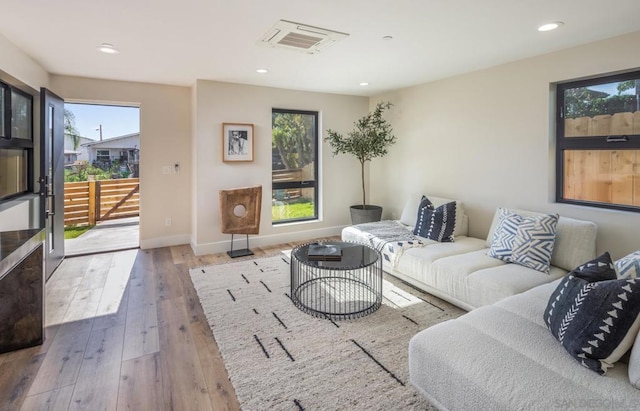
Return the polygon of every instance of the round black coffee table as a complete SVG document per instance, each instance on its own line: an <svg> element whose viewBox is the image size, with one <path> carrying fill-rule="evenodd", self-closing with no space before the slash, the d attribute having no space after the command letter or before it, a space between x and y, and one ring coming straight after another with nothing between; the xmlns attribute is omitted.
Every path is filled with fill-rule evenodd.
<svg viewBox="0 0 640 411"><path fill-rule="evenodd" d="M382 262L379 252L373 248L365 245L338 241L329 241L325 242L304 244L293 249L291 255L291 299L299 309L309 314L319 317L335 319L351 319L365 316L377 310L382 302ZM309 249L317 248L318 244L325 246L337 247L341 252L341 256L329 255L325 258L321 256L309 256Z"/></svg>

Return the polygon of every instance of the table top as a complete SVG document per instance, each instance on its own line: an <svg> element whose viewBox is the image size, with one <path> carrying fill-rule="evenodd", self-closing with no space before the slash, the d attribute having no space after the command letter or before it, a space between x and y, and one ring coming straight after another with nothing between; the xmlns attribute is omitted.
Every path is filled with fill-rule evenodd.
<svg viewBox="0 0 640 411"><path fill-rule="evenodd" d="M373 248L366 245L348 242L338 241L324 241L305 244L297 247L292 252L292 256L297 260L306 265L314 267L342 270L361 268L369 266L377 262L380 257L378 252ZM340 260L310 260L308 254L309 246L317 244L328 245L339 247L342 251L342 256Z"/></svg>

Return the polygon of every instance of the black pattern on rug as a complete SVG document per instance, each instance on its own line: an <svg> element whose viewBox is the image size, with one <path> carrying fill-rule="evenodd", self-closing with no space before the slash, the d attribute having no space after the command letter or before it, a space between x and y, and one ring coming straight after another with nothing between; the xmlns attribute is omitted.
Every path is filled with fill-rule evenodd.
<svg viewBox="0 0 640 411"><path fill-rule="evenodd" d="M429 295L421 293L394 279L385 277L383 304L379 310L363 318L340 321L310 316L297 309L290 299L290 266L288 260L277 256L242 261L190 270L191 277L212 330L237 396L243 410L375 410L386 409L421 410L430 409L428 402L409 384L408 365L408 342L411 337L428 326L459 316L463 311Z"/></svg>

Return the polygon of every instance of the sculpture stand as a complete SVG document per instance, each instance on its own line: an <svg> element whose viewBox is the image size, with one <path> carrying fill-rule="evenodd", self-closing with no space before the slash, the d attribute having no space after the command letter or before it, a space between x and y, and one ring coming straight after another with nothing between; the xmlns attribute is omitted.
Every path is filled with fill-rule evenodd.
<svg viewBox="0 0 640 411"><path fill-rule="evenodd" d="M254 255L254 254L249 248L249 236L250 235L246 234L246 248L244 249L234 250L233 248L234 238L234 234L232 234L231 245L231 250L226 253L232 258L242 257L245 256Z"/></svg>
<svg viewBox="0 0 640 411"><path fill-rule="evenodd" d="M224 234L231 234L231 250L226 253L232 258L247 256L255 254L249 248L249 234L259 234L262 188L261 186L250 187L227 190L220 190L219 195L220 202L221 232ZM233 250L234 234L246 234L246 249Z"/></svg>

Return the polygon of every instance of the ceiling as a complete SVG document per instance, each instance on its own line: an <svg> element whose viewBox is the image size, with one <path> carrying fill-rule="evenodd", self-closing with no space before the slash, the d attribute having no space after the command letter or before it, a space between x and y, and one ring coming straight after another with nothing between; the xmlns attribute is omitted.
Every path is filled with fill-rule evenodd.
<svg viewBox="0 0 640 411"><path fill-rule="evenodd" d="M31 57L50 73L76 76L190 86L200 79L302 90L367 96L390 90L422 83L640 30L640 0L541 0L269 0L113 0L105 1L69 0L2 0L0 33ZM257 43L280 18L350 34L347 38L315 54L308 54L262 46ZM540 33L537 26L550 21L564 21L564 25L557 31ZM112 43L121 53L115 55L100 54L95 47L104 42ZM269 69L267 74L257 74L257 68Z"/></svg>

